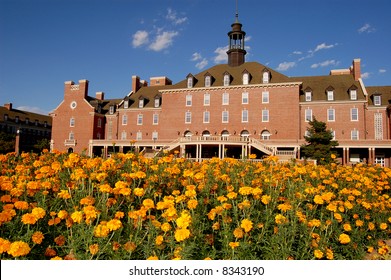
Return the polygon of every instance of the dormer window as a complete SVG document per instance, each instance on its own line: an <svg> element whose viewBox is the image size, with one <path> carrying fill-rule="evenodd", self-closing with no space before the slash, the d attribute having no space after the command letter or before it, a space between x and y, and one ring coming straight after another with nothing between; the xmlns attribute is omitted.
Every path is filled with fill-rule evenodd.
<svg viewBox="0 0 391 280"><path fill-rule="evenodd" d="M262 77L262 82L265 83L269 83L270 81L270 73L266 68L263 72Z"/></svg>
<svg viewBox="0 0 391 280"><path fill-rule="evenodd" d="M144 98L140 97L138 106L139 108L143 108L144 106Z"/></svg>
<svg viewBox="0 0 391 280"><path fill-rule="evenodd" d="M381 106L381 95L374 95L373 98L373 102L375 106Z"/></svg>
<svg viewBox="0 0 391 280"><path fill-rule="evenodd" d="M334 99L334 88L330 86L330 88L329 86L326 90L327 98L328 101L333 101Z"/></svg>
<svg viewBox="0 0 391 280"><path fill-rule="evenodd" d="M206 75L205 78L205 87L210 87L211 85L211 76L210 75Z"/></svg>
<svg viewBox="0 0 391 280"><path fill-rule="evenodd" d="M357 87L353 86L349 89L349 92L350 100L357 100Z"/></svg>
<svg viewBox="0 0 391 280"><path fill-rule="evenodd" d="M19 116L16 116L15 119L15 123L19 123Z"/></svg>
<svg viewBox="0 0 391 280"><path fill-rule="evenodd" d="M157 108L160 106L160 97L159 96L155 96L154 101L154 107Z"/></svg>
<svg viewBox="0 0 391 280"><path fill-rule="evenodd" d="M312 92L310 91L306 91L305 94L305 101L308 102L312 101Z"/></svg>
<svg viewBox="0 0 391 280"><path fill-rule="evenodd" d="M129 100L124 100L124 109L128 109L129 105Z"/></svg>
<svg viewBox="0 0 391 280"><path fill-rule="evenodd" d="M225 73L224 75L224 79L223 82L224 86L229 86L230 84L230 75L229 73Z"/></svg>
<svg viewBox="0 0 391 280"><path fill-rule="evenodd" d="M190 73L187 78L187 88L192 88L194 85L194 78Z"/></svg>
<svg viewBox="0 0 391 280"><path fill-rule="evenodd" d="M109 114L112 114L110 115L114 114L114 108L115 110L114 105L110 105L109 110Z"/></svg>
<svg viewBox="0 0 391 280"><path fill-rule="evenodd" d="M246 72L244 72L242 77L243 83L243 85L248 85L249 83L249 74L246 70Z"/></svg>

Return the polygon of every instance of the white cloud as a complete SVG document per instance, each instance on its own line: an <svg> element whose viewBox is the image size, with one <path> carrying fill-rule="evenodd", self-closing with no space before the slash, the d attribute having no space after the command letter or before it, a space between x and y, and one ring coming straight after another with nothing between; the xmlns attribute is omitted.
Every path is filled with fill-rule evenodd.
<svg viewBox="0 0 391 280"><path fill-rule="evenodd" d="M337 65L340 63L334 60L327 60L319 63L316 63L311 65L311 68L326 67L332 65Z"/></svg>
<svg viewBox="0 0 391 280"><path fill-rule="evenodd" d="M214 62L217 63L226 63L228 59L227 53L226 53L228 50L228 46L224 46L226 47L219 47L213 52L217 54L214 59Z"/></svg>
<svg viewBox="0 0 391 280"><path fill-rule="evenodd" d="M300 55L303 53L300 51L294 51L293 54L296 55Z"/></svg>
<svg viewBox="0 0 391 280"><path fill-rule="evenodd" d="M207 66L208 64L208 60L204 58L196 64L196 68L200 69L200 70Z"/></svg>
<svg viewBox="0 0 391 280"><path fill-rule="evenodd" d="M193 53L191 61L197 61L201 59L202 59L202 55L200 53L196 52L197 53Z"/></svg>
<svg viewBox="0 0 391 280"><path fill-rule="evenodd" d="M369 78L371 74L369 72L365 72L361 74L361 78L364 79L368 79Z"/></svg>
<svg viewBox="0 0 391 280"><path fill-rule="evenodd" d="M139 30L133 35L133 39L132 43L133 47L135 47L136 48L148 43L149 41L149 34L147 31L143 30Z"/></svg>
<svg viewBox="0 0 391 280"><path fill-rule="evenodd" d="M44 115L48 115L48 112L38 107L26 106L20 106L15 108L22 111L24 111L40 114Z"/></svg>
<svg viewBox="0 0 391 280"><path fill-rule="evenodd" d="M381 73L382 74L387 72L387 70L385 69L379 69L379 73Z"/></svg>
<svg viewBox="0 0 391 280"><path fill-rule="evenodd" d="M367 23L356 31L358 31L358 33L371 33L375 31L376 29L371 26L371 25Z"/></svg>
<svg viewBox="0 0 391 280"><path fill-rule="evenodd" d="M321 43L323 44L319 44L315 49L313 52L315 52L325 49L329 49L335 47L337 44L326 45L326 43Z"/></svg>
<svg viewBox="0 0 391 280"><path fill-rule="evenodd" d="M296 62L283 62L279 64L276 70L281 71L285 71L295 66L296 66Z"/></svg>
<svg viewBox="0 0 391 280"><path fill-rule="evenodd" d="M179 34L178 32L174 31L165 31L160 34L156 36L155 40L149 45L149 49L150 49L157 52L167 48L172 44L173 40L173 38Z"/></svg>
<svg viewBox="0 0 391 280"><path fill-rule="evenodd" d="M166 19L170 20L173 24L178 25L179 25L187 21L187 17L184 17L178 18L177 15L176 11L175 11L170 8L168 8L167 11Z"/></svg>

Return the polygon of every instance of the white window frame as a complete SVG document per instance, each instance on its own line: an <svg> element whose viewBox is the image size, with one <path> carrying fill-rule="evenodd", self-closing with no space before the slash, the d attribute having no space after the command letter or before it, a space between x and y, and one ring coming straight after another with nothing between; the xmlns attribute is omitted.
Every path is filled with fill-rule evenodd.
<svg viewBox="0 0 391 280"><path fill-rule="evenodd" d="M373 102L375 106L381 106L381 96L379 95L374 95Z"/></svg>
<svg viewBox="0 0 391 280"><path fill-rule="evenodd" d="M155 98L154 101L154 107L157 108L160 106L160 98Z"/></svg>
<svg viewBox="0 0 391 280"><path fill-rule="evenodd" d="M249 111L247 109L243 109L242 112L242 123L247 123L249 120Z"/></svg>
<svg viewBox="0 0 391 280"><path fill-rule="evenodd" d="M223 82L224 86L229 86L230 84L230 75L229 74L225 74L224 77L224 81Z"/></svg>
<svg viewBox="0 0 391 280"><path fill-rule="evenodd" d="M350 92L350 100L357 100L357 90L355 89L351 89Z"/></svg>
<svg viewBox="0 0 391 280"><path fill-rule="evenodd" d="M157 131L153 131L152 134L152 140L154 141L158 140L158 132Z"/></svg>
<svg viewBox="0 0 391 280"><path fill-rule="evenodd" d="M203 114L203 123L210 123L210 112L208 111L204 111Z"/></svg>
<svg viewBox="0 0 391 280"><path fill-rule="evenodd" d="M305 110L305 122L309 122L313 120L312 111L312 109L308 109L310 108L306 109Z"/></svg>
<svg viewBox="0 0 391 280"><path fill-rule="evenodd" d="M145 107L144 106L144 99L142 98L140 99L139 100L138 107L141 108Z"/></svg>
<svg viewBox="0 0 391 280"><path fill-rule="evenodd" d="M70 125L68 126L72 127L75 127L75 119L76 118L72 117L70 119Z"/></svg>
<svg viewBox="0 0 391 280"><path fill-rule="evenodd" d="M269 72L266 71L264 72L263 73L262 79L263 83L269 83L270 76Z"/></svg>
<svg viewBox="0 0 391 280"><path fill-rule="evenodd" d="M359 131L355 129L353 130L351 130L351 140L359 140Z"/></svg>
<svg viewBox="0 0 391 280"><path fill-rule="evenodd" d="M142 125L143 123L143 114L138 114L137 117L137 125Z"/></svg>
<svg viewBox="0 0 391 280"><path fill-rule="evenodd" d="M122 118L122 125L127 125L128 121L128 119L127 115L123 115Z"/></svg>
<svg viewBox="0 0 391 280"><path fill-rule="evenodd" d="M186 111L188 112L185 112L185 122L186 124L190 124L192 119L192 116L190 111Z"/></svg>
<svg viewBox="0 0 391 280"><path fill-rule="evenodd" d="M229 105L229 93L225 92L224 92L222 96L222 105Z"/></svg>
<svg viewBox="0 0 391 280"><path fill-rule="evenodd" d="M222 111L222 123L228 123L229 121L229 111L225 110L226 111Z"/></svg>
<svg viewBox="0 0 391 280"><path fill-rule="evenodd" d="M305 101L307 102L311 102L312 100L312 92L310 91L306 91L305 94Z"/></svg>
<svg viewBox="0 0 391 280"><path fill-rule="evenodd" d="M188 77L187 80L187 88L192 88L193 86L193 77Z"/></svg>
<svg viewBox="0 0 391 280"><path fill-rule="evenodd" d="M136 134L136 140L142 140L142 132L140 131L139 130Z"/></svg>
<svg viewBox="0 0 391 280"><path fill-rule="evenodd" d="M249 93L247 92L242 92L242 104L249 104Z"/></svg>
<svg viewBox="0 0 391 280"><path fill-rule="evenodd" d="M330 101L334 101L334 91L332 90L327 90L327 100Z"/></svg>
<svg viewBox="0 0 391 280"><path fill-rule="evenodd" d="M205 76L205 87L210 87L211 85L211 76Z"/></svg>
<svg viewBox="0 0 391 280"><path fill-rule="evenodd" d="M329 108L331 109L327 109L327 121L330 122L335 122L335 109Z"/></svg>
<svg viewBox="0 0 391 280"><path fill-rule="evenodd" d="M269 122L269 118L270 118L269 114L269 110L267 109L263 109L262 112L262 122Z"/></svg>
<svg viewBox="0 0 391 280"><path fill-rule="evenodd" d="M128 109L129 105L129 100L124 100L124 109Z"/></svg>
<svg viewBox="0 0 391 280"><path fill-rule="evenodd" d="M72 132L70 132L68 136L69 138L69 140L74 140L75 138L74 133Z"/></svg>
<svg viewBox="0 0 391 280"><path fill-rule="evenodd" d="M269 91L263 91L262 94L262 103L265 104L269 103Z"/></svg>
<svg viewBox="0 0 391 280"><path fill-rule="evenodd" d="M204 106L210 106L210 94L209 93L205 93L204 96Z"/></svg>
<svg viewBox="0 0 391 280"><path fill-rule="evenodd" d="M127 135L126 131L123 131L121 134L121 140L126 140L127 139Z"/></svg>
<svg viewBox="0 0 391 280"><path fill-rule="evenodd" d="M159 121L159 114L155 113L153 115L153 125L158 125Z"/></svg>
<svg viewBox="0 0 391 280"><path fill-rule="evenodd" d="M350 113L351 117L351 121L359 121L358 110L358 108L351 108L351 115Z"/></svg>
<svg viewBox="0 0 391 280"><path fill-rule="evenodd" d="M188 94L187 96L186 94L186 107L191 107L192 105L192 95Z"/></svg>
<svg viewBox="0 0 391 280"><path fill-rule="evenodd" d="M243 85L248 85L249 83L249 73L243 73Z"/></svg>

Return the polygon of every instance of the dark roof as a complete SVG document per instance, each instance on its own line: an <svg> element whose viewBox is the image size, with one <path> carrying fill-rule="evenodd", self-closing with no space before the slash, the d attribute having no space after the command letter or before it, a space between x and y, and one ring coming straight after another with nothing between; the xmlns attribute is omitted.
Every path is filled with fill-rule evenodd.
<svg viewBox="0 0 391 280"><path fill-rule="evenodd" d="M96 112L100 112L99 111L98 109L100 105L101 111L100 113L105 114L110 111L109 110L111 105L115 106L119 104L123 99L107 99L101 100L88 96L87 97L87 101L88 101L90 105L94 107Z"/></svg>
<svg viewBox="0 0 391 280"><path fill-rule="evenodd" d="M391 104L391 86L367 86L366 88L368 95L368 105L373 105L373 96L379 94L381 95L383 105L387 105Z"/></svg>
<svg viewBox="0 0 391 280"><path fill-rule="evenodd" d="M16 117L18 117L20 122L26 122L26 119L28 119L30 123L34 124L36 120L37 120L40 125L44 125L45 121L48 126L51 126L52 122L52 118L48 115L46 115L25 111L12 108L10 111L7 107L1 106L0 107L0 121L4 121L4 116L7 115L8 117L8 121L12 122L15 121Z"/></svg>

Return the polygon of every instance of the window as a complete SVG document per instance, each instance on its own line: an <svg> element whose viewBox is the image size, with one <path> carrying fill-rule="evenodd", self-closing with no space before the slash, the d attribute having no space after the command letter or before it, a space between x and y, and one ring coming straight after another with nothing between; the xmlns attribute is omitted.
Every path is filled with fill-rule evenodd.
<svg viewBox="0 0 391 280"><path fill-rule="evenodd" d="M19 123L19 116L16 116L15 118L15 122L18 123Z"/></svg>
<svg viewBox="0 0 391 280"><path fill-rule="evenodd" d="M263 93L262 91L262 103L269 103L269 93L268 91L264 91Z"/></svg>
<svg viewBox="0 0 391 280"><path fill-rule="evenodd" d="M192 95L186 95L186 106L192 106Z"/></svg>
<svg viewBox="0 0 391 280"><path fill-rule="evenodd" d="M249 83L249 73L244 73L243 76L243 85L248 85Z"/></svg>
<svg viewBox="0 0 391 280"><path fill-rule="evenodd" d="M228 123L229 121L229 112L227 111L223 111L222 114L222 123Z"/></svg>
<svg viewBox="0 0 391 280"><path fill-rule="evenodd" d="M312 101L312 92L310 91L306 91L305 94L305 101L308 102Z"/></svg>
<svg viewBox="0 0 391 280"><path fill-rule="evenodd" d="M359 140L359 131L355 129L351 131L351 140Z"/></svg>
<svg viewBox="0 0 391 280"><path fill-rule="evenodd" d="M8 114L4 114L4 121L8 121Z"/></svg>
<svg viewBox="0 0 391 280"><path fill-rule="evenodd" d="M243 92L242 95L242 104L248 104L249 102L249 96L248 92Z"/></svg>
<svg viewBox="0 0 391 280"><path fill-rule="evenodd" d="M222 98L222 104L225 105L229 105L229 93L225 92L224 91Z"/></svg>
<svg viewBox="0 0 391 280"><path fill-rule="evenodd" d="M305 121L307 122L312 121L312 109L306 109L305 112Z"/></svg>
<svg viewBox="0 0 391 280"><path fill-rule="evenodd" d="M136 134L136 140L142 140L142 132L140 131L139 130Z"/></svg>
<svg viewBox="0 0 391 280"><path fill-rule="evenodd" d="M126 110L129 106L129 100L125 100L124 103L124 107Z"/></svg>
<svg viewBox="0 0 391 280"><path fill-rule="evenodd" d="M74 140L75 138L74 139L74 134L75 133L71 132L69 134L69 140Z"/></svg>
<svg viewBox="0 0 391 280"><path fill-rule="evenodd" d="M28 126L29 122L29 118L26 118L25 121L25 122Z"/></svg>
<svg viewBox="0 0 391 280"><path fill-rule="evenodd" d="M110 105L109 110L109 114L114 114L114 105Z"/></svg>
<svg viewBox="0 0 391 280"><path fill-rule="evenodd" d="M127 136L126 130L125 132L124 130L121 134L121 138L122 140L126 140Z"/></svg>
<svg viewBox="0 0 391 280"><path fill-rule="evenodd" d="M157 125L159 121L159 116L156 112L154 115L153 113L153 125Z"/></svg>
<svg viewBox="0 0 391 280"><path fill-rule="evenodd" d="M385 167L385 155L383 154L376 154L375 157L374 163L377 164L378 164L383 167Z"/></svg>
<svg viewBox="0 0 391 280"><path fill-rule="evenodd" d="M127 115L123 115L122 118L122 125L127 125L128 118Z"/></svg>
<svg viewBox="0 0 391 280"><path fill-rule="evenodd" d="M229 86L230 82L230 75L229 74L225 74L224 77L224 86Z"/></svg>
<svg viewBox="0 0 391 280"><path fill-rule="evenodd" d="M262 122L269 122L269 110L265 109L263 110L262 111Z"/></svg>
<svg viewBox="0 0 391 280"><path fill-rule="evenodd" d="M336 140L336 132L333 130L331 130L332 138L333 136L332 140Z"/></svg>
<svg viewBox="0 0 391 280"><path fill-rule="evenodd" d="M211 85L211 76L207 75L209 76L205 76L205 87L210 87Z"/></svg>
<svg viewBox="0 0 391 280"><path fill-rule="evenodd" d="M139 108L143 108L144 106L144 98L140 98L139 101L139 105L138 106Z"/></svg>
<svg viewBox="0 0 391 280"><path fill-rule="evenodd" d="M102 127L102 119L100 118L98 118L97 125L97 127L100 127L98 128Z"/></svg>
<svg viewBox="0 0 391 280"><path fill-rule="evenodd" d="M350 92L350 100L357 100L357 90L355 89L351 89Z"/></svg>
<svg viewBox="0 0 391 280"><path fill-rule="evenodd" d="M187 80L187 86L188 88L192 88L193 86L193 77L188 77Z"/></svg>
<svg viewBox="0 0 391 280"><path fill-rule="evenodd" d="M74 127L75 125L75 118L72 117L70 120L70 127Z"/></svg>
<svg viewBox="0 0 391 280"><path fill-rule="evenodd" d="M185 114L185 123L191 123L191 112L187 111Z"/></svg>
<svg viewBox="0 0 391 280"><path fill-rule="evenodd" d="M248 122L248 110L244 109L243 111L242 109L242 122Z"/></svg>
<svg viewBox="0 0 391 280"><path fill-rule="evenodd" d="M205 111L204 113L203 111L203 123L209 123L210 121L210 113L209 111Z"/></svg>
<svg viewBox="0 0 391 280"><path fill-rule="evenodd" d="M327 90L327 100L329 101L333 101L334 99L334 91L332 90Z"/></svg>
<svg viewBox="0 0 391 280"><path fill-rule="evenodd" d="M374 116L374 122L375 136L375 140L383 140L383 122L382 113L375 113Z"/></svg>
<svg viewBox="0 0 391 280"><path fill-rule="evenodd" d="M351 121L358 121L358 109L356 108L351 108Z"/></svg>
<svg viewBox="0 0 391 280"><path fill-rule="evenodd" d="M335 121L335 109L328 109L327 112L327 120L330 121Z"/></svg>
<svg viewBox="0 0 391 280"><path fill-rule="evenodd" d="M155 97L154 102L154 107L157 108L160 106L160 98L159 97Z"/></svg>
<svg viewBox="0 0 391 280"><path fill-rule="evenodd" d="M373 101L374 99L374 105L376 106L380 106L381 104L381 96L379 95L374 95L373 98L374 96Z"/></svg>
<svg viewBox="0 0 391 280"><path fill-rule="evenodd" d="M269 73L270 72L267 71L263 72L263 83L269 83Z"/></svg>
<svg viewBox="0 0 391 280"><path fill-rule="evenodd" d="M154 131L153 133L152 131L152 140L155 141L158 139L158 132Z"/></svg>
<svg viewBox="0 0 391 280"><path fill-rule="evenodd" d="M137 117L137 125L142 125L143 123L143 114L138 114Z"/></svg>
<svg viewBox="0 0 391 280"><path fill-rule="evenodd" d="M209 106L210 104L210 94L209 93L205 93L204 96L204 106Z"/></svg>
<svg viewBox="0 0 391 280"><path fill-rule="evenodd" d="M270 136L271 136L270 132L267 130L263 130L261 133L261 139L264 140L270 140Z"/></svg>

